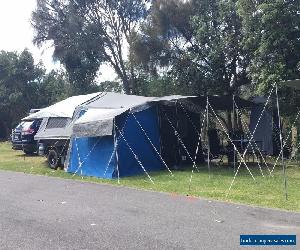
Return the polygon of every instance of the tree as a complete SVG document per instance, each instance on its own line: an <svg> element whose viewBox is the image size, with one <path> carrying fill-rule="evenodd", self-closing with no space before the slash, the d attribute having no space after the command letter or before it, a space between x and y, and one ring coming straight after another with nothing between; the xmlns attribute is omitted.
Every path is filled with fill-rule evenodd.
<svg viewBox="0 0 300 250"><path fill-rule="evenodd" d="M257 1L251 0L239 0L239 13L243 20L243 36L244 34L243 44L244 48L250 51L251 55L251 62L249 68L249 73L259 93L266 94L274 83L278 83L283 80L292 80L300 78L300 25L299 0L276 0L272 1L264 0ZM279 85L282 107L285 115L295 115L296 107L300 105L299 93Z"/></svg>
<svg viewBox="0 0 300 250"><path fill-rule="evenodd" d="M161 76L172 77L185 86L185 95L190 91L189 87L193 88L195 86L193 83L197 81L196 75L191 76L195 80L191 82L190 74L184 76L184 72L191 72L194 65L191 62L188 58L188 50L185 46L189 46L189 41L194 31L190 22L191 18L196 12L194 8L194 1L187 2L171 0L172 1L161 0L157 0L153 2L146 20L141 26L140 31L132 34L132 44L131 49L132 61L136 64L138 69L140 67L150 74L152 79L159 79ZM181 68L185 62L188 63Z"/></svg>
<svg viewBox="0 0 300 250"><path fill-rule="evenodd" d="M112 92L121 93L122 91L122 86L119 82L113 81L105 81L100 83L99 84L95 89L95 91L104 92Z"/></svg>
<svg viewBox="0 0 300 250"><path fill-rule="evenodd" d="M0 137L7 138L10 128L18 122L26 113L31 108L35 107L38 96L37 88L38 84L42 79L44 72L42 65L35 65L33 58L30 52L25 50L21 53L0 51L0 56L0 126L3 130L1 132Z"/></svg>
<svg viewBox="0 0 300 250"><path fill-rule="evenodd" d="M71 93L70 86L63 72L53 71L47 74L42 64L35 64L32 55L27 49L20 53L1 51L0 54L0 133L0 139L7 139L11 129L17 125L23 117L27 116L30 109L35 108L43 108L68 97Z"/></svg>
<svg viewBox="0 0 300 250"><path fill-rule="evenodd" d="M44 75L41 81L37 84L36 88L37 90L38 96L36 100L36 107L41 108L43 108L62 100L72 95L73 92L70 85L64 72L62 72L53 70L47 74Z"/></svg>
<svg viewBox="0 0 300 250"><path fill-rule="evenodd" d="M145 17L146 13L146 1L134 0L74 0L65 1L63 0L38 0L37 8L32 17L33 25L36 31L36 35L34 40L37 44L41 44L47 41L53 41L55 49L54 55L65 65L69 75L75 77L70 81L80 82L82 78L85 80L84 84L90 83L95 77L100 64L107 61L113 68L122 81L126 93L133 93L135 77L132 67L126 68L126 54L124 50L130 45L130 41L131 33L137 28L139 21Z"/></svg>
<svg viewBox="0 0 300 250"><path fill-rule="evenodd" d="M240 87L251 83L246 71L249 60L247 52L241 45L242 36L241 31L241 20L237 13L236 5L236 1L213 0L209 1L204 0L198 1L178 1L156 0L152 6L149 17L143 26L141 34L136 34L135 51L137 63L143 64L151 71L158 71L162 68L166 68L168 73L191 89L188 94L194 93L201 94L205 93L234 94L239 93Z"/></svg>
<svg viewBox="0 0 300 250"><path fill-rule="evenodd" d="M244 33L244 47L251 50L251 62L250 73L254 83L258 85L259 90L263 92L266 89L275 81L294 79L300 77L300 73L299 69L300 63L300 24L299 1L295 0L280 0L270 1L266 0L256 1L251 0L249 1L239 0L239 12L243 19Z"/></svg>
<svg viewBox="0 0 300 250"><path fill-rule="evenodd" d="M248 86L252 83L247 73L249 62L249 53L242 45L242 21L237 12L236 0L195 0L187 1L165 0L155 0L151 8L149 16L143 25L140 32L135 34L133 47L135 56L134 61L153 75L161 74L171 76L173 79L181 84L185 94L211 94L234 95L240 94L243 86ZM231 116L228 111L227 123L227 127L231 129Z"/></svg>
<svg viewBox="0 0 300 250"><path fill-rule="evenodd" d="M94 50L92 37L88 37L88 31L82 26L82 20L78 14L77 16L73 4L66 5L66 1L53 0L37 0L37 9L32 15L32 24L36 31L36 34L34 38L34 43L40 46L47 41L52 41L54 45L54 58L59 60L65 67L72 85L72 90L73 94L79 94L88 93L91 86L96 84L93 82L96 75L100 64L102 60L101 53L95 50Z"/></svg>

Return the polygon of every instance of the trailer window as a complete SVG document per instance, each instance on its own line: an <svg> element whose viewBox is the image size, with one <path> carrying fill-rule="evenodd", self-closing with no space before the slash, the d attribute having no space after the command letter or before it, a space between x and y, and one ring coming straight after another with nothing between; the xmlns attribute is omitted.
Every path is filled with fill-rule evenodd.
<svg viewBox="0 0 300 250"><path fill-rule="evenodd" d="M46 128L46 129L57 128L63 128L67 125L68 119L69 118L54 117L56 118L49 118L48 121Z"/></svg>

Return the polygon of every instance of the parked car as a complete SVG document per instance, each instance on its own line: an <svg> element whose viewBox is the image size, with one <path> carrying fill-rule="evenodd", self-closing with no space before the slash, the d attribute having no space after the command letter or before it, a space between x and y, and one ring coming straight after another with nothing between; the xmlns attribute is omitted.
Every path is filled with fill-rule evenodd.
<svg viewBox="0 0 300 250"><path fill-rule="evenodd" d="M12 145L12 149L17 150L23 150L25 154L32 154L38 151L38 146L37 141L33 139L35 135L39 129L42 119L35 119L37 120L22 121L12 132L12 139L11 137Z"/></svg>

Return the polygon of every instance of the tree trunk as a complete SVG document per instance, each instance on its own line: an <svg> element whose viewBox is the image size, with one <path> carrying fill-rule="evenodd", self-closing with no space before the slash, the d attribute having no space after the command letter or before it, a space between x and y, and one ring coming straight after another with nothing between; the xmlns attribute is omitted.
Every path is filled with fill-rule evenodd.
<svg viewBox="0 0 300 250"><path fill-rule="evenodd" d="M126 94L130 95L131 93L130 83L128 78L126 77L122 77L122 80L125 93Z"/></svg>

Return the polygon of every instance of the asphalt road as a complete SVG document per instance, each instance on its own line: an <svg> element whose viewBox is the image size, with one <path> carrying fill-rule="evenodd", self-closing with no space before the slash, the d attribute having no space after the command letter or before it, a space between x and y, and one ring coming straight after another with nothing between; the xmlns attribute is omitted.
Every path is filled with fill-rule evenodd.
<svg viewBox="0 0 300 250"><path fill-rule="evenodd" d="M300 235L300 213L291 213L280 211L186 197L161 193L137 190L119 186L85 183L77 181L7 172L0 171L0 249L215 249L239 249L239 234L297 234L298 242ZM296 249L296 247L286 248L280 249Z"/></svg>

